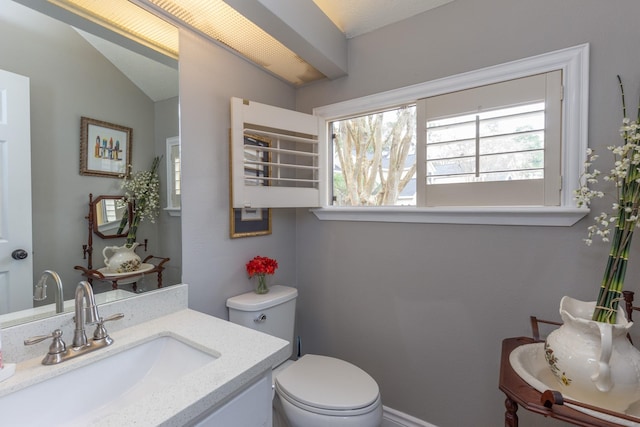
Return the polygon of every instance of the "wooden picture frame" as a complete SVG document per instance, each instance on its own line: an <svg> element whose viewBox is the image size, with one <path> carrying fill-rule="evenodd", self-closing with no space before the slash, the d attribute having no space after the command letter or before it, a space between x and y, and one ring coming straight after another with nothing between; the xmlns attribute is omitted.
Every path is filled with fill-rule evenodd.
<svg viewBox="0 0 640 427"><path fill-rule="evenodd" d="M234 209L231 204L230 212L230 238L252 237L271 234L271 208ZM271 172L269 167L264 165L251 165L245 167L245 176L254 176L257 178L246 178L246 185L269 185L269 181L262 178L270 176ZM267 138L255 135L245 134L244 139L245 146L268 147L271 145L271 141ZM245 148L245 158L268 163L270 160L270 152L258 149L254 150ZM232 196L232 188L230 188L230 195Z"/></svg>
<svg viewBox="0 0 640 427"><path fill-rule="evenodd" d="M86 117L81 117L80 146L80 175L107 177L120 178L124 176L128 176L131 163L132 141L132 128L122 126Z"/></svg>

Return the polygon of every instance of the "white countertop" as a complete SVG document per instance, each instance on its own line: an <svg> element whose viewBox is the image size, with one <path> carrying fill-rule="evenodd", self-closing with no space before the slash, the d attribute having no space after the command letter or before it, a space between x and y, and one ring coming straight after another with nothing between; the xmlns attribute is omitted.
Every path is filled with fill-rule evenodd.
<svg viewBox="0 0 640 427"><path fill-rule="evenodd" d="M42 356L18 363L14 377L0 383L0 397L28 386L91 363L163 335L173 336L197 348L215 355L216 359L195 371L180 378L170 387L158 390L121 407L115 412L91 425L100 426L183 426L195 417L225 401L230 396L270 369L278 358L284 357L288 350L286 341L233 324L227 321L187 309L183 309L173 313L136 325L110 333L115 342L109 347L51 366L40 365L49 345L41 344ZM64 389L59 396L64 399ZM69 330L64 336L69 339ZM35 401L33 410L38 410Z"/></svg>

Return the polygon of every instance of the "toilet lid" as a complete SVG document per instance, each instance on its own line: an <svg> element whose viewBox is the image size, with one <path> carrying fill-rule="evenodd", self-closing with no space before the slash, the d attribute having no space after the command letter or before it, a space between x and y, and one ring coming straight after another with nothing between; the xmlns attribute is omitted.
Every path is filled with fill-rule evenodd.
<svg viewBox="0 0 640 427"><path fill-rule="evenodd" d="M277 389L285 393L294 400L315 408L333 410L348 410L366 407L375 403L379 395L379 389L375 380L359 367L345 361L330 357L307 354L279 374L276 378Z"/></svg>

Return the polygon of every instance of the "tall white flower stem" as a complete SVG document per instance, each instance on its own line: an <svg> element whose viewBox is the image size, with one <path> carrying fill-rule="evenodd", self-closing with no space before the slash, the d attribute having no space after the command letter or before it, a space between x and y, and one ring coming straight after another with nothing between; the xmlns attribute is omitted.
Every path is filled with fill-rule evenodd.
<svg viewBox="0 0 640 427"><path fill-rule="evenodd" d="M628 225L624 223L625 221L625 213L621 210L617 223L604 275L600 289L595 310L592 319L601 322L615 323L618 304L621 300L631 240L633 233L633 228L629 229ZM622 227L617 224L622 223Z"/></svg>
<svg viewBox="0 0 640 427"><path fill-rule="evenodd" d="M640 102L636 121L632 123L627 117L624 90L620 76L618 78L621 92L624 121L620 132L625 144L620 147L610 148L616 157L615 166L608 178L616 183L618 203L613 208L618 210L615 224L615 228L604 276L602 281L596 306L592 319L601 322L615 323L618 304L622 299L622 293L631 242L635 228L638 224L638 210L640 203L640 148L638 144L640 137Z"/></svg>
<svg viewBox="0 0 640 427"><path fill-rule="evenodd" d="M159 206L159 180L157 172L160 160L159 155L153 158L151 170L139 172L123 178L122 187L127 189L122 200L126 203L131 203L133 215L127 236L126 246L131 248L136 241L136 237L138 226L144 219L148 219L153 223L158 214ZM119 233L123 230L129 220L127 210L125 210L125 213L120 224Z"/></svg>

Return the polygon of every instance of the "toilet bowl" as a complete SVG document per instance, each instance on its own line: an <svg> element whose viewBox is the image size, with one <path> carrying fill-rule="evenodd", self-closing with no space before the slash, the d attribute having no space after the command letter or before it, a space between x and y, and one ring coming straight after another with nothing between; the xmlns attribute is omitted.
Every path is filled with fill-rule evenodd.
<svg viewBox="0 0 640 427"><path fill-rule="evenodd" d="M290 427L352 426L356 427L376 427L380 425L382 414L382 405L377 384L366 372L354 365L342 360L330 357L306 354L278 374L274 379L275 391L274 403L287 420Z"/></svg>
<svg viewBox="0 0 640 427"><path fill-rule="evenodd" d="M294 361L281 359L273 366L274 400L273 427L379 427L382 420L382 404L378 386L374 379L360 368L346 361L326 356L307 354ZM295 317L295 303L298 290L289 287L277 285L271 287L269 293L260 295L252 292L227 299L230 321L288 340L290 348L287 358L293 353L293 328Z"/></svg>

